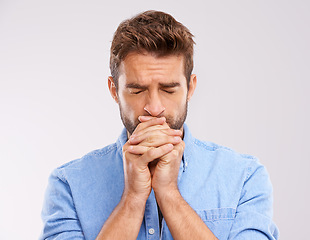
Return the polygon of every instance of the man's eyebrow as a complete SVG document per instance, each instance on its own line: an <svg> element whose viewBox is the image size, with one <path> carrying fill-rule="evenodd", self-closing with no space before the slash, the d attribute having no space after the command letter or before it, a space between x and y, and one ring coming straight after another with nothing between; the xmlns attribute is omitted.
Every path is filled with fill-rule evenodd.
<svg viewBox="0 0 310 240"><path fill-rule="evenodd" d="M180 83L176 82L173 82L169 83L159 83L160 87L167 88L179 87L180 85ZM147 86L141 85L137 83L128 83L127 85L126 83L126 88L144 89L147 89Z"/></svg>
<svg viewBox="0 0 310 240"><path fill-rule="evenodd" d="M178 82L173 82L171 83L159 83L160 86L165 88L169 88L178 87L180 86L180 83Z"/></svg>
<svg viewBox="0 0 310 240"><path fill-rule="evenodd" d="M126 83L126 88L130 88L143 89L147 89L147 87L136 83L128 83L127 85Z"/></svg>

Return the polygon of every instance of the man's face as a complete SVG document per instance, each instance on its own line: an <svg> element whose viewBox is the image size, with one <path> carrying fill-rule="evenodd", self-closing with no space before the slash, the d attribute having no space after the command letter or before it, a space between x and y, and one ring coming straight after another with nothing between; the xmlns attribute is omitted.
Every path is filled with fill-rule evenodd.
<svg viewBox="0 0 310 240"><path fill-rule="evenodd" d="M196 84L196 76L192 74L188 89L184 71L183 56L174 56L156 57L150 53L145 54L131 53L124 59L120 67L120 73L118 81L118 90L116 90L112 78L109 78L109 88L112 96L119 105L121 118L129 134L131 135L139 123L138 117L142 116L165 117L169 126L174 129L179 129L183 130L183 124L186 118L187 112L187 103L194 91Z"/></svg>

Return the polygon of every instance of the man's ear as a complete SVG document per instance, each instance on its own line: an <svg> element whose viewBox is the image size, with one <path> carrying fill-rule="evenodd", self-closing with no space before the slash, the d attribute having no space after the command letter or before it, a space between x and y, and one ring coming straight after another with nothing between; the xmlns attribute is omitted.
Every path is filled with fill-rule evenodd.
<svg viewBox="0 0 310 240"><path fill-rule="evenodd" d="M197 78L195 74L192 74L190 78L189 87L187 96L187 100L189 101L194 93L196 86L197 82Z"/></svg>
<svg viewBox="0 0 310 240"><path fill-rule="evenodd" d="M119 103L117 91L114 81L112 76L108 77L108 87L111 95L114 100L117 104Z"/></svg>

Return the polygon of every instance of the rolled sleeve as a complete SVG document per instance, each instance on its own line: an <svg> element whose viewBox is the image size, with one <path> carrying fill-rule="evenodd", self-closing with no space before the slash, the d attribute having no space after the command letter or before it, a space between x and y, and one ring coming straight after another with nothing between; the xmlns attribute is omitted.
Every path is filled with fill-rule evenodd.
<svg viewBox="0 0 310 240"><path fill-rule="evenodd" d="M279 232L272 220L272 206L273 202L272 195L272 186L267 172L264 166L260 165L257 161L253 161L247 170L247 174L238 206L236 210L236 216L228 239L233 240L246 240L250 239L261 240L271 240L278 239Z"/></svg>
<svg viewBox="0 0 310 240"><path fill-rule="evenodd" d="M70 188L64 177L61 173L61 169L56 169L51 175L49 179L48 186L45 194L45 198L41 215L44 225L43 230L39 239L41 240L45 239L52 240L83 239L85 239L83 233L75 208Z"/></svg>

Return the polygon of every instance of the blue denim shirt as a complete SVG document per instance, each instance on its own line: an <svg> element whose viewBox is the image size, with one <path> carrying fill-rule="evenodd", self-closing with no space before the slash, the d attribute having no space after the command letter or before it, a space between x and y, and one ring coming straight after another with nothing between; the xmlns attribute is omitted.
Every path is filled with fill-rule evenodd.
<svg viewBox="0 0 310 240"><path fill-rule="evenodd" d="M184 123L184 140L186 145L179 172L178 185L180 193L187 202L197 213L219 240L229 239L248 240L278 239L278 230L272 220L272 187L266 169L254 157L237 153L230 149L208 142L203 142L192 137L187 126ZM59 240L72 239L84 239L91 240L95 239L102 227L121 198L124 186L123 164L122 157L122 147L127 140L127 134L125 128L117 142L99 150L94 151L77 160L68 163L54 170L50 177L42 212L44 227L40 239L55 239ZM167 240L173 239L163 218L161 236L160 235L157 205L153 190L146 203L144 218L137 239L156 240L160 239Z"/></svg>

